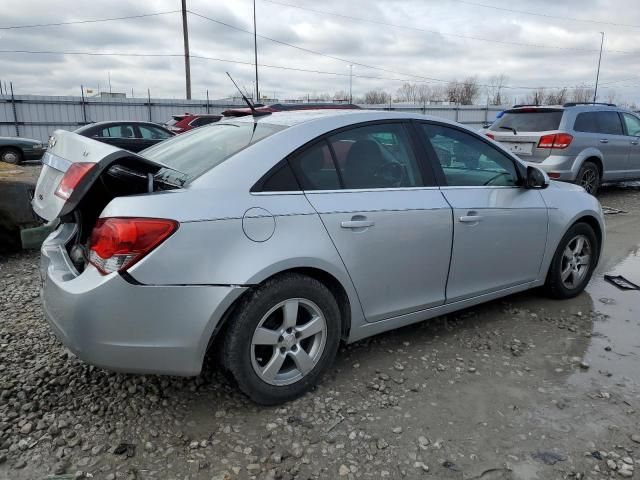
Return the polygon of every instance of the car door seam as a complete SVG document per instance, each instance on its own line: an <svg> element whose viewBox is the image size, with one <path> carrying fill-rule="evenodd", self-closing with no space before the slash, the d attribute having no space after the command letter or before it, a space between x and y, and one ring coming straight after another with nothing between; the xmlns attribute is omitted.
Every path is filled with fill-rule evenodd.
<svg viewBox="0 0 640 480"><path fill-rule="evenodd" d="M450 203L442 191L443 190L439 190L441 195L447 204L450 208L451 218L451 240L449 260L448 268L447 273L447 277L445 282L444 301L443 305L446 305L448 300L447 294L452 262L453 258L453 252L455 237L455 218L453 205Z"/></svg>

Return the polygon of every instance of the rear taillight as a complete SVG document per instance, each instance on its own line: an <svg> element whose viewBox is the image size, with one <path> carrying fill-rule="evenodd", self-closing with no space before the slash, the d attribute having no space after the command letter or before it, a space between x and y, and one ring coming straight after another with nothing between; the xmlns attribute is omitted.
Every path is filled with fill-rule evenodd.
<svg viewBox="0 0 640 480"><path fill-rule="evenodd" d="M560 175L562 175L558 172L548 172L548 176L551 178L555 179L560 178Z"/></svg>
<svg viewBox="0 0 640 480"><path fill-rule="evenodd" d="M538 148L542 148L563 149L568 147L571 143L573 139L572 135L565 133L559 133L553 134L543 135L540 139L538 144Z"/></svg>
<svg viewBox="0 0 640 480"><path fill-rule="evenodd" d="M495 138L494 134L490 133L486 132L488 133L485 133L485 134L487 137L493 139L491 140L495 140Z"/></svg>
<svg viewBox="0 0 640 480"><path fill-rule="evenodd" d="M76 163L72 163L71 165L64 175L54 194L64 200L68 200L76 187L80 184L83 179L96 165L96 163L91 163L80 162Z"/></svg>
<svg viewBox="0 0 640 480"><path fill-rule="evenodd" d="M123 271L135 264L175 232L179 225L177 221L166 219L144 218L114 218L99 219L94 228L91 235L88 260L104 275L116 271Z"/></svg>

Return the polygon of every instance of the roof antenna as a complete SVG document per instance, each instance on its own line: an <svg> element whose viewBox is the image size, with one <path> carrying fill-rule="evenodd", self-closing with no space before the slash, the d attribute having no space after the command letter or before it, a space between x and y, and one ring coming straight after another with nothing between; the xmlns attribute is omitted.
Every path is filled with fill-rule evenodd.
<svg viewBox="0 0 640 480"><path fill-rule="evenodd" d="M228 76L240 94L245 103L247 104L251 111L253 117L257 117L261 116L270 115L272 112L264 111L257 111L255 107L251 101L247 97L238 86L229 73L225 72Z"/></svg>

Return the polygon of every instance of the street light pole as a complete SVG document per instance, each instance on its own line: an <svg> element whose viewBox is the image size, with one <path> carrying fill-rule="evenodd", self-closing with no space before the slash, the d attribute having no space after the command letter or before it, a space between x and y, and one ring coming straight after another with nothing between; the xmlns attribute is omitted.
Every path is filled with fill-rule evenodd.
<svg viewBox="0 0 640 480"><path fill-rule="evenodd" d="M253 11L254 17L253 15L254 27L254 49L255 71L255 79L256 103L259 103L260 99L259 95L258 72L258 68L257 45L257 40L256 17L256 4L255 0L253 2Z"/></svg>
<svg viewBox="0 0 640 480"><path fill-rule="evenodd" d="M350 104L353 103L352 94L352 80L353 66L351 63L350 68L350 72L349 95L349 102Z"/></svg>
<svg viewBox="0 0 640 480"><path fill-rule="evenodd" d="M596 101L597 96L597 92L599 77L600 68L602 55L604 38L605 33L604 32L600 32L601 36L601 44L598 63L596 80L594 92L593 103L597 102Z"/></svg>
<svg viewBox="0 0 640 480"><path fill-rule="evenodd" d="M184 51L185 71L186 93L186 98L191 100L191 86L190 63L189 45L188 28L187 15L186 0L181 0L182 8L182 21L183 29Z"/></svg>

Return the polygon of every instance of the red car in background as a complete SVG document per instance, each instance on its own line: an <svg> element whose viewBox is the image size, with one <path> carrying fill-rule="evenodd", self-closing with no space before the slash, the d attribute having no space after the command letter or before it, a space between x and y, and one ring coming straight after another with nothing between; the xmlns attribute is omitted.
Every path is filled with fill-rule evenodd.
<svg viewBox="0 0 640 480"><path fill-rule="evenodd" d="M179 115L172 115L172 119L165 123L164 126L171 131L179 134L198 127L219 121L222 117L222 115L216 114L196 114L186 113Z"/></svg>
<svg viewBox="0 0 640 480"><path fill-rule="evenodd" d="M256 106L255 109L259 112L276 112L298 110L338 109L361 109L356 105L352 104L330 103L294 103L286 104L279 103L275 104L262 106ZM226 117L239 117L252 114L250 108L234 108L222 112L222 115Z"/></svg>

